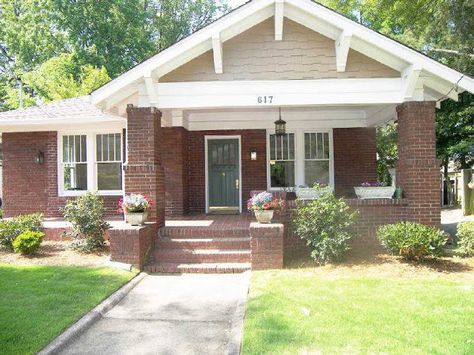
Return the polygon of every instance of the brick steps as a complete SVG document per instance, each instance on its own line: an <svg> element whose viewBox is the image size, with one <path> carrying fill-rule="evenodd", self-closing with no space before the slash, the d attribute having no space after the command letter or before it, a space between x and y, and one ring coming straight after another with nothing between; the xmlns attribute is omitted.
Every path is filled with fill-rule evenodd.
<svg viewBox="0 0 474 355"><path fill-rule="evenodd" d="M204 249L155 249L153 255L155 261L160 262L185 263L237 263L250 262L250 250L226 250Z"/></svg>
<svg viewBox="0 0 474 355"><path fill-rule="evenodd" d="M239 228L232 228L232 226L226 227L217 229L198 227L164 227L160 228L159 233L159 237L166 238L184 238L189 239L212 238L249 238L249 229Z"/></svg>
<svg viewBox="0 0 474 355"><path fill-rule="evenodd" d="M145 270L150 273L241 273L251 269L251 263L200 263L196 264L190 263L154 263L145 267Z"/></svg>
<svg viewBox="0 0 474 355"><path fill-rule="evenodd" d="M175 238L165 237L163 238L157 238L155 244L155 248L160 250L167 249L202 249L233 250L248 250L250 247L250 237L222 238L211 237L209 238Z"/></svg>

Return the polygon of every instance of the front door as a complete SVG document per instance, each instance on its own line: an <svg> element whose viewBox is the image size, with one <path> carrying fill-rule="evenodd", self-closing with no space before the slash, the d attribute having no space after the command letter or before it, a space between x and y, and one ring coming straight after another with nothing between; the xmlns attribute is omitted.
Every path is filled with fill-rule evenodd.
<svg viewBox="0 0 474 355"><path fill-rule="evenodd" d="M238 139L213 139L211 138L207 140L208 148L208 211L211 213L239 213L240 209L240 203L239 199L240 189L240 148Z"/></svg>

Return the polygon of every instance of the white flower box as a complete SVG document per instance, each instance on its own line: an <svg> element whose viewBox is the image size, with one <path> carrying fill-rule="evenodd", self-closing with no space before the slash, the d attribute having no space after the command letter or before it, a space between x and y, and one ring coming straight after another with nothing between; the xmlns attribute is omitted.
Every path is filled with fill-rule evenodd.
<svg viewBox="0 0 474 355"><path fill-rule="evenodd" d="M318 190L311 188L296 188L295 191L298 199L303 200L311 200L316 199L321 196L322 192L331 190L331 187L326 187L323 189Z"/></svg>
<svg viewBox="0 0 474 355"><path fill-rule="evenodd" d="M387 187L354 187L355 192L358 198L361 199L392 199L396 189L395 186L391 186Z"/></svg>

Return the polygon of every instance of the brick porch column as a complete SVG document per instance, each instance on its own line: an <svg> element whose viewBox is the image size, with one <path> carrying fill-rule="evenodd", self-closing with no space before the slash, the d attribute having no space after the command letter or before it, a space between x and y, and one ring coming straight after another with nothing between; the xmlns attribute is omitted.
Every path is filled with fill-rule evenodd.
<svg viewBox="0 0 474 355"><path fill-rule="evenodd" d="M397 106L398 120L398 131L399 135L398 142L399 158L397 166L397 184L402 187L405 197L410 201L407 210L407 219L416 222L439 227L441 210L440 205L440 172L436 157L435 114L435 102L408 102Z"/></svg>
<svg viewBox="0 0 474 355"><path fill-rule="evenodd" d="M127 126L127 160L124 166L124 187L126 194L133 193L138 193L143 194L151 198L155 202L149 213L149 221L157 222L158 226L164 225L165 197L165 191L164 172L161 155L162 143L161 112L154 107L138 108L130 104L127 108L128 121Z"/></svg>

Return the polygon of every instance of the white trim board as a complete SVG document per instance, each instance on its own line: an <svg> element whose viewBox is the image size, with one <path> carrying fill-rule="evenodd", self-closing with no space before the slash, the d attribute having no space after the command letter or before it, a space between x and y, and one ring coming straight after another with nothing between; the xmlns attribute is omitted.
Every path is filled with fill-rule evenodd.
<svg viewBox="0 0 474 355"><path fill-rule="evenodd" d="M205 208L206 214L209 213L209 180L208 173L209 175L208 168L208 140L217 140L234 139L238 140L238 144L239 146L238 150L239 154L239 213L242 213L242 190L243 192L242 183L242 152L241 135L204 135L205 153Z"/></svg>

